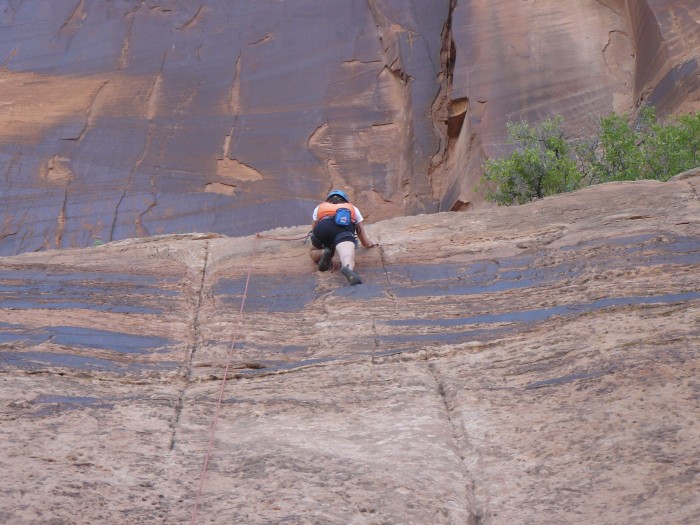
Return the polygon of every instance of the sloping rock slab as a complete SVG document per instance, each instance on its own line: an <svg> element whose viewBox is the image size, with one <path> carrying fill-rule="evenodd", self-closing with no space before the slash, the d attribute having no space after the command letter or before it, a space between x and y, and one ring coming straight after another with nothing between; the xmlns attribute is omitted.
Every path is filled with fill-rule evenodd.
<svg viewBox="0 0 700 525"><path fill-rule="evenodd" d="M366 284L350 288L340 272L315 273L302 240L304 227L267 232L263 238L232 238L197 234L124 241L88 249L29 254L0 260L1 384L0 464L6 481L0 489L0 521L20 524L83 523L434 523L693 523L700 514L698 455L700 311L700 178L691 176L666 183L648 182L607 184L513 208L491 210L478 215L449 213L395 219L368 226L370 235L382 248L357 251L358 269Z"/></svg>

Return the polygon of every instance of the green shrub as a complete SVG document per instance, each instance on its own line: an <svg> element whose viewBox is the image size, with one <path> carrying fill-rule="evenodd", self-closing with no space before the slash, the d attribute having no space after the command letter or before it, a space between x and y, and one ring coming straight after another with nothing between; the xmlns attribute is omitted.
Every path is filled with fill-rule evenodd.
<svg viewBox="0 0 700 525"><path fill-rule="evenodd" d="M668 180L673 175L700 165L700 114L672 117L664 124L657 122L654 107L646 107L641 111L635 127L631 126L627 115L611 114L599 119L596 133L588 139L576 141L568 138L563 130L563 118L558 115L533 127L525 123L508 124L508 143L515 145L512 154L496 159L489 159L485 164L481 186L487 200L503 205L520 204L550 195L573 190L586 185L615 181L646 179Z"/></svg>
<svg viewBox="0 0 700 525"><path fill-rule="evenodd" d="M644 178L653 178L664 181L677 174L700 165L700 112L693 115L682 115L673 117L664 125L653 123L644 139L642 147L646 154L647 168Z"/></svg>
<svg viewBox="0 0 700 525"><path fill-rule="evenodd" d="M657 123L654 107L646 107L641 111L636 128L630 127L628 116L613 114L599 120L599 132L591 141L578 144L575 148L578 167L588 184L604 182L645 179L654 179L664 181L676 174L697 166L700 152L700 114L671 117L665 124Z"/></svg>
<svg viewBox="0 0 700 525"><path fill-rule="evenodd" d="M580 176L576 169L576 164L571 155L570 143L563 130L563 118L558 115L533 128L524 123L508 124L508 141L516 147L510 155L486 161L483 185L486 189L486 199L504 205L524 203L539 198L575 189L579 183Z"/></svg>

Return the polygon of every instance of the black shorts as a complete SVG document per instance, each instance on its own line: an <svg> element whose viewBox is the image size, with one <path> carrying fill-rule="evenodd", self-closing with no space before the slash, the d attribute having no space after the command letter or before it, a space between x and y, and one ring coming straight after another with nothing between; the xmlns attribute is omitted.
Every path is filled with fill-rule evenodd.
<svg viewBox="0 0 700 525"><path fill-rule="evenodd" d="M314 247L320 249L325 247L334 248L338 243L350 241L356 244L355 235L355 225L353 224L346 226L337 225L332 218L325 218L318 222L313 231L311 237L311 242Z"/></svg>

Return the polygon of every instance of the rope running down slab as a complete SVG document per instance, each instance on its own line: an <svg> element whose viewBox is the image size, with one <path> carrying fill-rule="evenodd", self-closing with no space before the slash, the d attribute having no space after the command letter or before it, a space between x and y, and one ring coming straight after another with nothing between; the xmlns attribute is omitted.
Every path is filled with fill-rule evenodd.
<svg viewBox="0 0 700 525"><path fill-rule="evenodd" d="M264 239L280 241L286 241L303 240L308 236L306 235L299 237L276 237L260 234L256 234L253 244L249 266L247 271L245 285L237 318L237 322L229 349L226 364L220 385L219 394L214 416L210 428L210 437L205 457L200 476L200 480L192 513L191 524L195 524L196 519L203 491L205 476L213 447L216 428L221 409L222 402L227 378L233 356L233 351L238 338L238 334L242 319L245 303L248 296L248 292L250 280L257 251L257 245L258 239Z"/></svg>

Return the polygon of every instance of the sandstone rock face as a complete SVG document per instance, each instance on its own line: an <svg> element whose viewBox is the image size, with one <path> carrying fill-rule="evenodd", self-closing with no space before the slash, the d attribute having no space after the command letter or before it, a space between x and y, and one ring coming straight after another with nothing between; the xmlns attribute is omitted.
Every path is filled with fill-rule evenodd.
<svg viewBox="0 0 700 525"><path fill-rule="evenodd" d="M339 272L317 273L309 261L302 227L272 230L262 238L190 233L122 241L91 248L25 254L0 260L1 470L0 521L13 524L98 523L323 523L327 524L694 523L700 514L699 434L700 260L700 177L690 174L667 183L645 182L604 185L518 207L486 210L478 214L447 213L399 218L367 225L379 249L357 250L358 270L366 283L350 288Z"/></svg>
<svg viewBox="0 0 700 525"><path fill-rule="evenodd" d="M673 2L669 4L658 0L647 2L626 1L634 44L637 55L634 83L634 95L636 103L648 103L659 109L662 114L698 110L698 87L700 87L700 71L698 50L700 49L700 7L693 2Z"/></svg>
<svg viewBox="0 0 700 525"><path fill-rule="evenodd" d="M556 114L562 114L573 135L584 135L596 118L612 111L632 114L641 104L653 104L660 116L700 110L698 63L700 56L700 5L696 2L640 1L607 0L564 3L554 0L513 2L506 0L459 2L452 15L453 65L443 115L448 119L444 155L435 157L444 162L437 170L435 190L442 210L479 208L484 205L482 196L473 189L481 175L480 166L485 158L497 156L505 151L506 123L511 122L538 122Z"/></svg>
<svg viewBox="0 0 700 525"><path fill-rule="evenodd" d="M5 5L0 56L4 58L1 133L7 204L3 210L3 254L16 253L44 248L91 245L95 239L105 241L164 233L209 230L230 234L245 234L276 226L310 223L309 208L333 186L352 188L354 199L376 210L376 216L436 209L426 175L436 144L429 108L437 92L442 28L450 10L446 0L411 4L398 1L342 2L295 1L229 2L102 2L29 0Z"/></svg>
<svg viewBox="0 0 700 525"><path fill-rule="evenodd" d="M50 248L85 247L94 243L160 234L205 231L240 236L270 228L309 222L308 209L333 186L344 187L373 220L408 214L481 207L481 197L473 191L484 158L503 151L506 121L522 118L534 120L559 112L575 125L583 125L591 115L631 109L644 102L657 104L662 114L698 109L697 71L699 7L696 2L587 0L568 5L552 0L536 2L427 0L419 2L388 0L325 2L316 0L235 2L221 0L114 2L24 0L7 2L0 9L0 157L3 181L0 254L9 255Z"/></svg>

